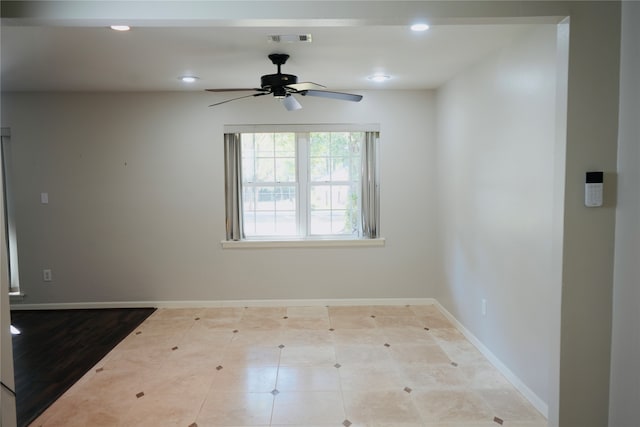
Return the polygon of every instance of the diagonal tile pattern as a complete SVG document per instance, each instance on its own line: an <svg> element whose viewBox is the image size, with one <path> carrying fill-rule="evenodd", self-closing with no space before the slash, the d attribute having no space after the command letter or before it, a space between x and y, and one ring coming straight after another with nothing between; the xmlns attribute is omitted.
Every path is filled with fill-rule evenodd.
<svg viewBox="0 0 640 427"><path fill-rule="evenodd" d="M464 337L434 305L416 306L298 307L237 307L158 310L37 419L31 426L181 426L185 427L234 426L371 426L422 427L505 426L543 427L548 423Z"/></svg>

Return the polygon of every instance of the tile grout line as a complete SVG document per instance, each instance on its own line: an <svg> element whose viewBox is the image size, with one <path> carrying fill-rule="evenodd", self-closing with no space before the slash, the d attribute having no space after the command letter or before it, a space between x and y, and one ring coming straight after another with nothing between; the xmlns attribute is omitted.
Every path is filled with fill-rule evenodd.
<svg viewBox="0 0 640 427"><path fill-rule="evenodd" d="M329 326L331 333L331 340L334 353L335 357L336 364L340 364L336 347L335 333L334 335L335 328L333 324L332 317L330 314L329 306L327 306L327 317L329 322ZM340 389L340 394L342 402L342 405L345 417L345 421L348 420L348 415L344 393L343 384L343 379L339 368L335 368L339 371L337 373L338 377L338 381Z"/></svg>
<svg viewBox="0 0 640 427"><path fill-rule="evenodd" d="M274 390L277 390L278 380L279 379L281 363L283 347L279 349L278 364L276 373L276 377L274 385ZM273 418L277 394L273 394L273 398L271 412L270 416L269 425L270 427L273 423Z"/></svg>
<svg viewBox="0 0 640 427"><path fill-rule="evenodd" d="M335 368L339 371L337 373L339 381L340 393L345 419L344 417L343 423L348 420L350 422L345 398L344 394L343 383L343 379L339 368ZM338 359L338 355L336 347L335 335L331 334L332 341L332 345L335 357L336 365L341 363ZM329 324L331 329L334 329L331 322L331 318L329 315Z"/></svg>
<svg viewBox="0 0 640 427"><path fill-rule="evenodd" d="M207 401L208 398L211 394L213 390L215 383L215 373L212 377L211 382L197 412L195 419L194 418L193 423L197 425L197 422ZM221 364L225 354L233 340L233 335L226 344L223 351L221 352L219 362L221 366ZM199 321L203 313L199 313L201 314L196 316L198 320L194 319L191 328L188 330L191 331L195 326L197 321ZM182 339L185 339L186 334L184 334Z"/></svg>

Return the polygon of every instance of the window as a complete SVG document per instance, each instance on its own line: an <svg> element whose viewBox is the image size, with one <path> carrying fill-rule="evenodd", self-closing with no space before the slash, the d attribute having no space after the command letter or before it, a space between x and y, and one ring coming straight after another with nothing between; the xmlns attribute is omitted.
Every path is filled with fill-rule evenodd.
<svg viewBox="0 0 640 427"><path fill-rule="evenodd" d="M346 130L298 130L292 131L262 131L229 133L225 134L225 150L227 189L227 240L270 240L357 239L377 237L378 217L376 158L377 132ZM369 177L362 181L363 171Z"/></svg>
<svg viewBox="0 0 640 427"><path fill-rule="evenodd" d="M298 217L299 207L298 200L297 155L298 151L296 133L246 133L241 135L242 179L242 197L243 229L246 237L267 236L295 236L299 234L299 221Z"/></svg>

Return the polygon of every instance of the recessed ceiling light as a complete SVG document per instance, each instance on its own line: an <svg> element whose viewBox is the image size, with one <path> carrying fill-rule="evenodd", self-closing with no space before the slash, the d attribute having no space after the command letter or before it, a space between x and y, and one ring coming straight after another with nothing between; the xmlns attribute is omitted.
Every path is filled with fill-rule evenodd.
<svg viewBox="0 0 640 427"><path fill-rule="evenodd" d="M383 82L391 79L391 76L382 74L376 74L368 77L367 76L368 80L370 80L376 82Z"/></svg>
<svg viewBox="0 0 640 427"><path fill-rule="evenodd" d="M118 31L128 31L131 29L130 26L124 25L112 25L109 27L113 30Z"/></svg>
<svg viewBox="0 0 640 427"><path fill-rule="evenodd" d="M417 23L412 25L411 25L410 29L415 32L422 32L427 30L430 28L428 24L424 23Z"/></svg>
<svg viewBox="0 0 640 427"><path fill-rule="evenodd" d="M193 83L199 79L199 78L195 76L188 75L186 76L182 76L178 79L185 83Z"/></svg>

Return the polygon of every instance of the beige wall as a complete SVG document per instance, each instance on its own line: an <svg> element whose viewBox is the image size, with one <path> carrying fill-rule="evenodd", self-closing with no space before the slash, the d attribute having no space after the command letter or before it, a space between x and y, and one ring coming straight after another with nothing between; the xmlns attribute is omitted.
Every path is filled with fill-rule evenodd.
<svg viewBox="0 0 640 427"><path fill-rule="evenodd" d="M625 2L622 7L622 46L620 94L620 128L618 142L618 174L616 232L616 252L613 309L612 360L609 427L631 427L640 425L640 331L640 254L640 147L640 85L638 81L640 70L640 2ZM609 191L614 191L613 184Z"/></svg>
<svg viewBox="0 0 640 427"><path fill-rule="evenodd" d="M302 111L288 112L272 98L251 99L215 108L206 108L215 99L209 94L192 93L82 94L4 94L3 123L11 127L22 290L26 293L25 303L274 299L388 298L431 297L436 267L433 255L436 251L433 194L434 101L432 92L399 92L365 93L364 101L357 104L310 98L301 100L305 107ZM381 229L387 245L373 248L221 249L220 241L224 239L223 125L245 123L379 123L381 132ZM44 268L52 268L54 282L44 283L41 276ZM40 192L49 193L49 205L40 204Z"/></svg>
<svg viewBox="0 0 640 427"><path fill-rule="evenodd" d="M567 136L564 214L562 311L561 318L559 421L561 426L602 426L607 424L611 329L613 261L615 206L611 190L605 194L605 206L597 209L584 207L584 173L589 170L603 170L609 177L616 171L619 62L620 4L612 2L599 2L575 9L571 15L567 118Z"/></svg>
<svg viewBox="0 0 640 427"><path fill-rule="evenodd" d="M553 316L547 301L558 297L561 284L559 275L553 269L554 220L562 220L553 217L554 187L563 175L554 177L556 66L556 25L547 25L463 72L438 90L437 181L444 277L437 299L502 361L545 403L549 400L548 376L539 374L549 372L550 331L559 327L558 319ZM482 300L486 300L486 315L482 314Z"/></svg>

